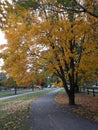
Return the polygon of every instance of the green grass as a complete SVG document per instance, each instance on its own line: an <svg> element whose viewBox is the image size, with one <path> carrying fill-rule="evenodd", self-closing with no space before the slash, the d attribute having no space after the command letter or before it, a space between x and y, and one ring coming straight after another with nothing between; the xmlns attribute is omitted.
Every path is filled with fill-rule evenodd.
<svg viewBox="0 0 98 130"><path fill-rule="evenodd" d="M53 90L44 90L42 91L41 91L34 93L18 97L15 98L2 101L0 101L0 130L28 130L28 123L29 107L31 102L33 102L33 101L51 91Z"/></svg>
<svg viewBox="0 0 98 130"><path fill-rule="evenodd" d="M14 90L12 91L6 91L0 92L0 98L4 97L9 96L15 95L15 91ZM17 94L22 94L28 92L32 92L32 89L24 89L22 90L17 90Z"/></svg>

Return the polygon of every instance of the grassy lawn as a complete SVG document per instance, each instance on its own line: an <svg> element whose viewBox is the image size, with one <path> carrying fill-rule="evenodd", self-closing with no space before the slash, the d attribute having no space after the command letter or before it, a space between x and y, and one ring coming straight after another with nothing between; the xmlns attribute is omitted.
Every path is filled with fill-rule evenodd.
<svg viewBox="0 0 98 130"><path fill-rule="evenodd" d="M96 96L91 95L93 94L88 95L87 93L78 93L80 94L76 94L76 98L75 100L77 105L73 106L70 106L71 113L72 112L73 112L83 117L96 122L98 123L98 94L96 94ZM55 98L55 101L62 105L64 105L68 104L68 98L65 92L66 91L62 91L58 92Z"/></svg>
<svg viewBox="0 0 98 130"><path fill-rule="evenodd" d="M28 130L28 121L29 107L30 103L37 99L38 98L42 96L51 91L52 91L51 89L49 90L45 90L30 94L18 97L15 98L2 101L0 101L0 130Z"/></svg>
<svg viewBox="0 0 98 130"><path fill-rule="evenodd" d="M12 91L6 91L0 92L0 98L4 97L9 96L15 95L15 91L14 90ZM28 92L32 92L32 89L24 89L22 90L17 90L17 94L22 94Z"/></svg>

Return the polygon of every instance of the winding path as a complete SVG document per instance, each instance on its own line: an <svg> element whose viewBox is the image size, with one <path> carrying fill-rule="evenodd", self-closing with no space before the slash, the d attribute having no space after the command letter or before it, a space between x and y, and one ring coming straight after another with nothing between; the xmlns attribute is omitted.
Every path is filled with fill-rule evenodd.
<svg viewBox="0 0 98 130"><path fill-rule="evenodd" d="M68 110L69 106L66 105L65 108L66 112L64 112L60 106L61 105L59 105L53 100L55 95L59 89L56 90L40 98L31 104L30 109L30 117L29 122L30 120L30 126L29 130L98 130L98 124L85 119L77 115L70 113L69 108Z"/></svg>

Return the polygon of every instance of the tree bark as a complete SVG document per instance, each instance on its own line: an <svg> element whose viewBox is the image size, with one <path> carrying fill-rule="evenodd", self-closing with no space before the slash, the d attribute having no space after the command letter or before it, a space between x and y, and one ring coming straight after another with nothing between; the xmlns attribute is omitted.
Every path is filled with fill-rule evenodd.
<svg viewBox="0 0 98 130"><path fill-rule="evenodd" d="M69 105L75 105L75 97L74 93L70 93L68 97L69 97Z"/></svg>
<svg viewBox="0 0 98 130"><path fill-rule="evenodd" d="M75 88L75 93L79 93L79 87L76 83Z"/></svg>
<svg viewBox="0 0 98 130"><path fill-rule="evenodd" d="M75 105L75 97L74 86L71 86L69 91L68 89L65 85L64 87L66 94L67 92L69 103L69 105Z"/></svg>
<svg viewBox="0 0 98 130"><path fill-rule="evenodd" d="M69 95L68 93L69 101L69 105L75 105L75 88L74 84L71 84L70 86Z"/></svg>
<svg viewBox="0 0 98 130"><path fill-rule="evenodd" d="M75 81L74 86L75 84L74 89L75 87L75 93L79 93L79 89L78 80L78 73L76 73L75 76Z"/></svg>
<svg viewBox="0 0 98 130"><path fill-rule="evenodd" d="M15 92L15 96L17 93L17 87L14 88Z"/></svg>

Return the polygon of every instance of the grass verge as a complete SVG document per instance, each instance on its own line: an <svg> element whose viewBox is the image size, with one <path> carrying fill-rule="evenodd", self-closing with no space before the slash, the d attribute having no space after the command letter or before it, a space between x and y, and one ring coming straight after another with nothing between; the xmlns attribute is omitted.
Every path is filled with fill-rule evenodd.
<svg viewBox="0 0 98 130"><path fill-rule="evenodd" d="M29 106L32 101L33 103L33 101L51 91L53 90L44 90L42 91L41 91L34 93L15 98L2 101L0 101L0 130L26 130L28 129L28 125L27 120L28 122Z"/></svg>
<svg viewBox="0 0 98 130"><path fill-rule="evenodd" d="M14 90L10 90L8 91L4 91L0 92L0 98L8 96L12 96L15 95L15 91ZM32 92L32 89L26 89L18 90L17 88L17 94L22 94L28 92Z"/></svg>
<svg viewBox="0 0 98 130"><path fill-rule="evenodd" d="M77 105L73 106L70 106L71 113L72 112L73 112L77 114L90 120L94 121L98 123L98 95L94 96L90 95L87 95L87 93L78 93L80 94L76 94L76 98L75 100ZM55 100L57 103L65 105L68 104L68 98L65 92L64 91L60 91L60 93L59 91L55 97Z"/></svg>

